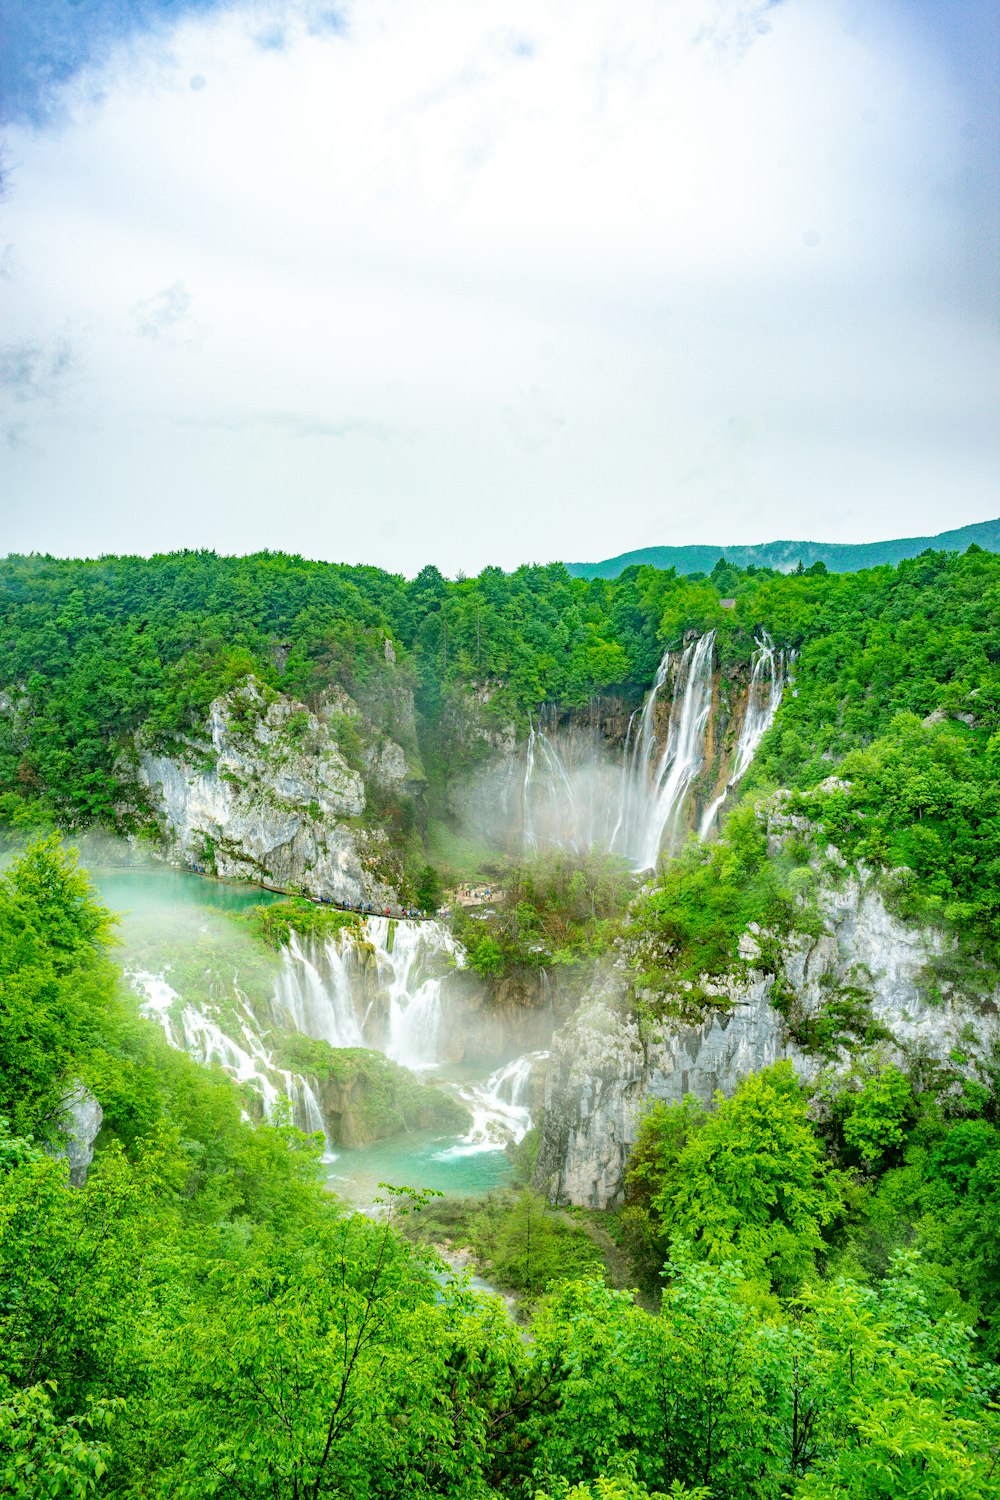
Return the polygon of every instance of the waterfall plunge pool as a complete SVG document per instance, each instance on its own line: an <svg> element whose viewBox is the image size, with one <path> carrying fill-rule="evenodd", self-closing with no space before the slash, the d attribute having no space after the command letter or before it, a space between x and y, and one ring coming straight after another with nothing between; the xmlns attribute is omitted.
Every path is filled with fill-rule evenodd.
<svg viewBox="0 0 1000 1500"><path fill-rule="evenodd" d="M275 977L275 962L233 918L253 907L287 899L256 887L221 882L183 870L158 868L94 869L89 873L100 897L119 916L123 968L148 1018L161 1024L169 1040L205 1063L215 1063L258 1093L264 1114L272 1114L278 1094L285 1093L304 1128L315 1128L315 1097L305 1081L274 1066L274 1003L287 1019L287 955L283 957L285 992ZM465 1135L444 1135L437 1131L411 1131L357 1150L329 1144L323 1160L330 1188L359 1207L368 1208L379 1194L379 1182L434 1189L451 1196L482 1195L511 1181L513 1169L505 1144L523 1135L531 1121L523 1100L529 1070L544 1054L516 1058L491 1056L460 1065L433 1063L433 1028L437 1023L437 999L420 976L414 950L420 935L394 923L396 940L388 952L388 923L370 923L391 1008L391 1031L385 1051L424 1081L432 1080L456 1095L473 1114L473 1128ZM320 1032L333 1042L342 1023L344 995L331 995ZM310 1024L325 999L315 969L302 975L310 990ZM453 945L450 935L442 930L434 938L443 949ZM424 924L420 931L429 939L434 924ZM270 1012L267 1026L259 1020L263 1010Z"/></svg>

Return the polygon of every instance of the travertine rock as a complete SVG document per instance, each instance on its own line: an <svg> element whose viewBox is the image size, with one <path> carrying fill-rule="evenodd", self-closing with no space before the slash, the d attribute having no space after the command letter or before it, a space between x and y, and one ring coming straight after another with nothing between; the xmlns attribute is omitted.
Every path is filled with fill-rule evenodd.
<svg viewBox="0 0 1000 1500"><path fill-rule="evenodd" d="M821 892L827 931L819 938L794 937L786 942L779 978L751 966L760 955L759 929L745 932L739 951L749 968L711 986L724 1007L710 1012L701 1024L666 1023L659 1034L642 1042L635 1020L626 1013L624 975L605 974L574 1017L554 1036L536 1184L556 1202L606 1207L619 1195L625 1162L647 1099L676 1100L690 1092L708 1102L717 1089L729 1096L744 1077L782 1058L790 1058L803 1078L812 1078L825 1066L847 1069L854 1049L842 1048L833 1063L791 1041L784 1017L772 1004L776 983L793 996L801 1017L816 1016L838 986L848 985L865 991L871 1016L890 1036L881 1047L904 1062L920 1057L972 1068L1000 1036L1000 991L987 999L953 989L931 1001L926 965L946 950L941 934L901 922L889 912L872 873L862 870Z"/></svg>

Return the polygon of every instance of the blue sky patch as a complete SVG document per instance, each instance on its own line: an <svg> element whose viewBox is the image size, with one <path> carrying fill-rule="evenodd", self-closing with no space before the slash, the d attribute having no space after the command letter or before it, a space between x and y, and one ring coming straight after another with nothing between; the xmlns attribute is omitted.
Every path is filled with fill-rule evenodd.
<svg viewBox="0 0 1000 1500"><path fill-rule="evenodd" d="M0 31L4 41L0 57L0 95L4 119L42 124L52 117L52 89L68 81L79 69L100 61L114 43L136 33L173 25L186 15L207 13L225 8L224 0L0 0Z"/></svg>

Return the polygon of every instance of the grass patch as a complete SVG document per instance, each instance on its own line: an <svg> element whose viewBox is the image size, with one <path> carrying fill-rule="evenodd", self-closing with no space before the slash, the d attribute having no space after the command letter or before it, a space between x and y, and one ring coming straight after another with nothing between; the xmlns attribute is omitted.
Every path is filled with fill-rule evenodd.
<svg viewBox="0 0 1000 1500"><path fill-rule="evenodd" d="M346 928L359 929L362 921L358 915L294 897L284 901L253 907L242 914L242 919L254 935L272 949L279 950L288 944L291 930L302 936L325 939L338 933Z"/></svg>

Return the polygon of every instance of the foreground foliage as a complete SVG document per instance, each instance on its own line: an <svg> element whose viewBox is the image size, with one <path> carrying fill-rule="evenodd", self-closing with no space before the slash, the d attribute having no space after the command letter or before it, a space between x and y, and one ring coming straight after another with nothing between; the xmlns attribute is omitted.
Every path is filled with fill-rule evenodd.
<svg viewBox="0 0 1000 1500"><path fill-rule="evenodd" d="M842 1204L836 1179L823 1179L797 1084L779 1068L752 1081L729 1106L656 1123L645 1184L670 1232L662 1312L653 1318L598 1277L559 1279L565 1264L523 1261L539 1207L529 1194L497 1212L490 1230L497 1260L507 1253L540 1297L526 1342L498 1300L478 1298L399 1231L400 1220L425 1211L424 1195L389 1189L380 1223L349 1213L318 1184L315 1143L289 1127L244 1124L234 1085L165 1047L156 1028L129 1015L105 951L107 921L69 857L52 841L35 846L0 882L4 1104L22 1123L0 1129L0 1487L11 1496L240 1497L244 1500L445 1496L471 1500L544 1496L593 1500L756 1500L939 1496L983 1500L998 1494L998 1431L990 1403L994 1372L976 1362L973 1329L936 1270L911 1251L891 1252L876 1292L862 1271L817 1280L807 1263ZM58 1134L58 1090L98 1066L112 1105L85 1188L69 1189L64 1161L41 1143ZM829 1114L829 1142L885 1160L881 1191L910 1166L892 1131L872 1128L884 1093L889 1120L903 1118L894 1090L872 1091L859 1079L853 1103ZM980 1116L921 1139L929 1191L961 1195L995 1149L995 1129ZM28 1029L23 995L49 997L30 1068L9 1079ZM63 979L88 975L86 1002ZM959 1214L956 1235L980 1232Z"/></svg>

